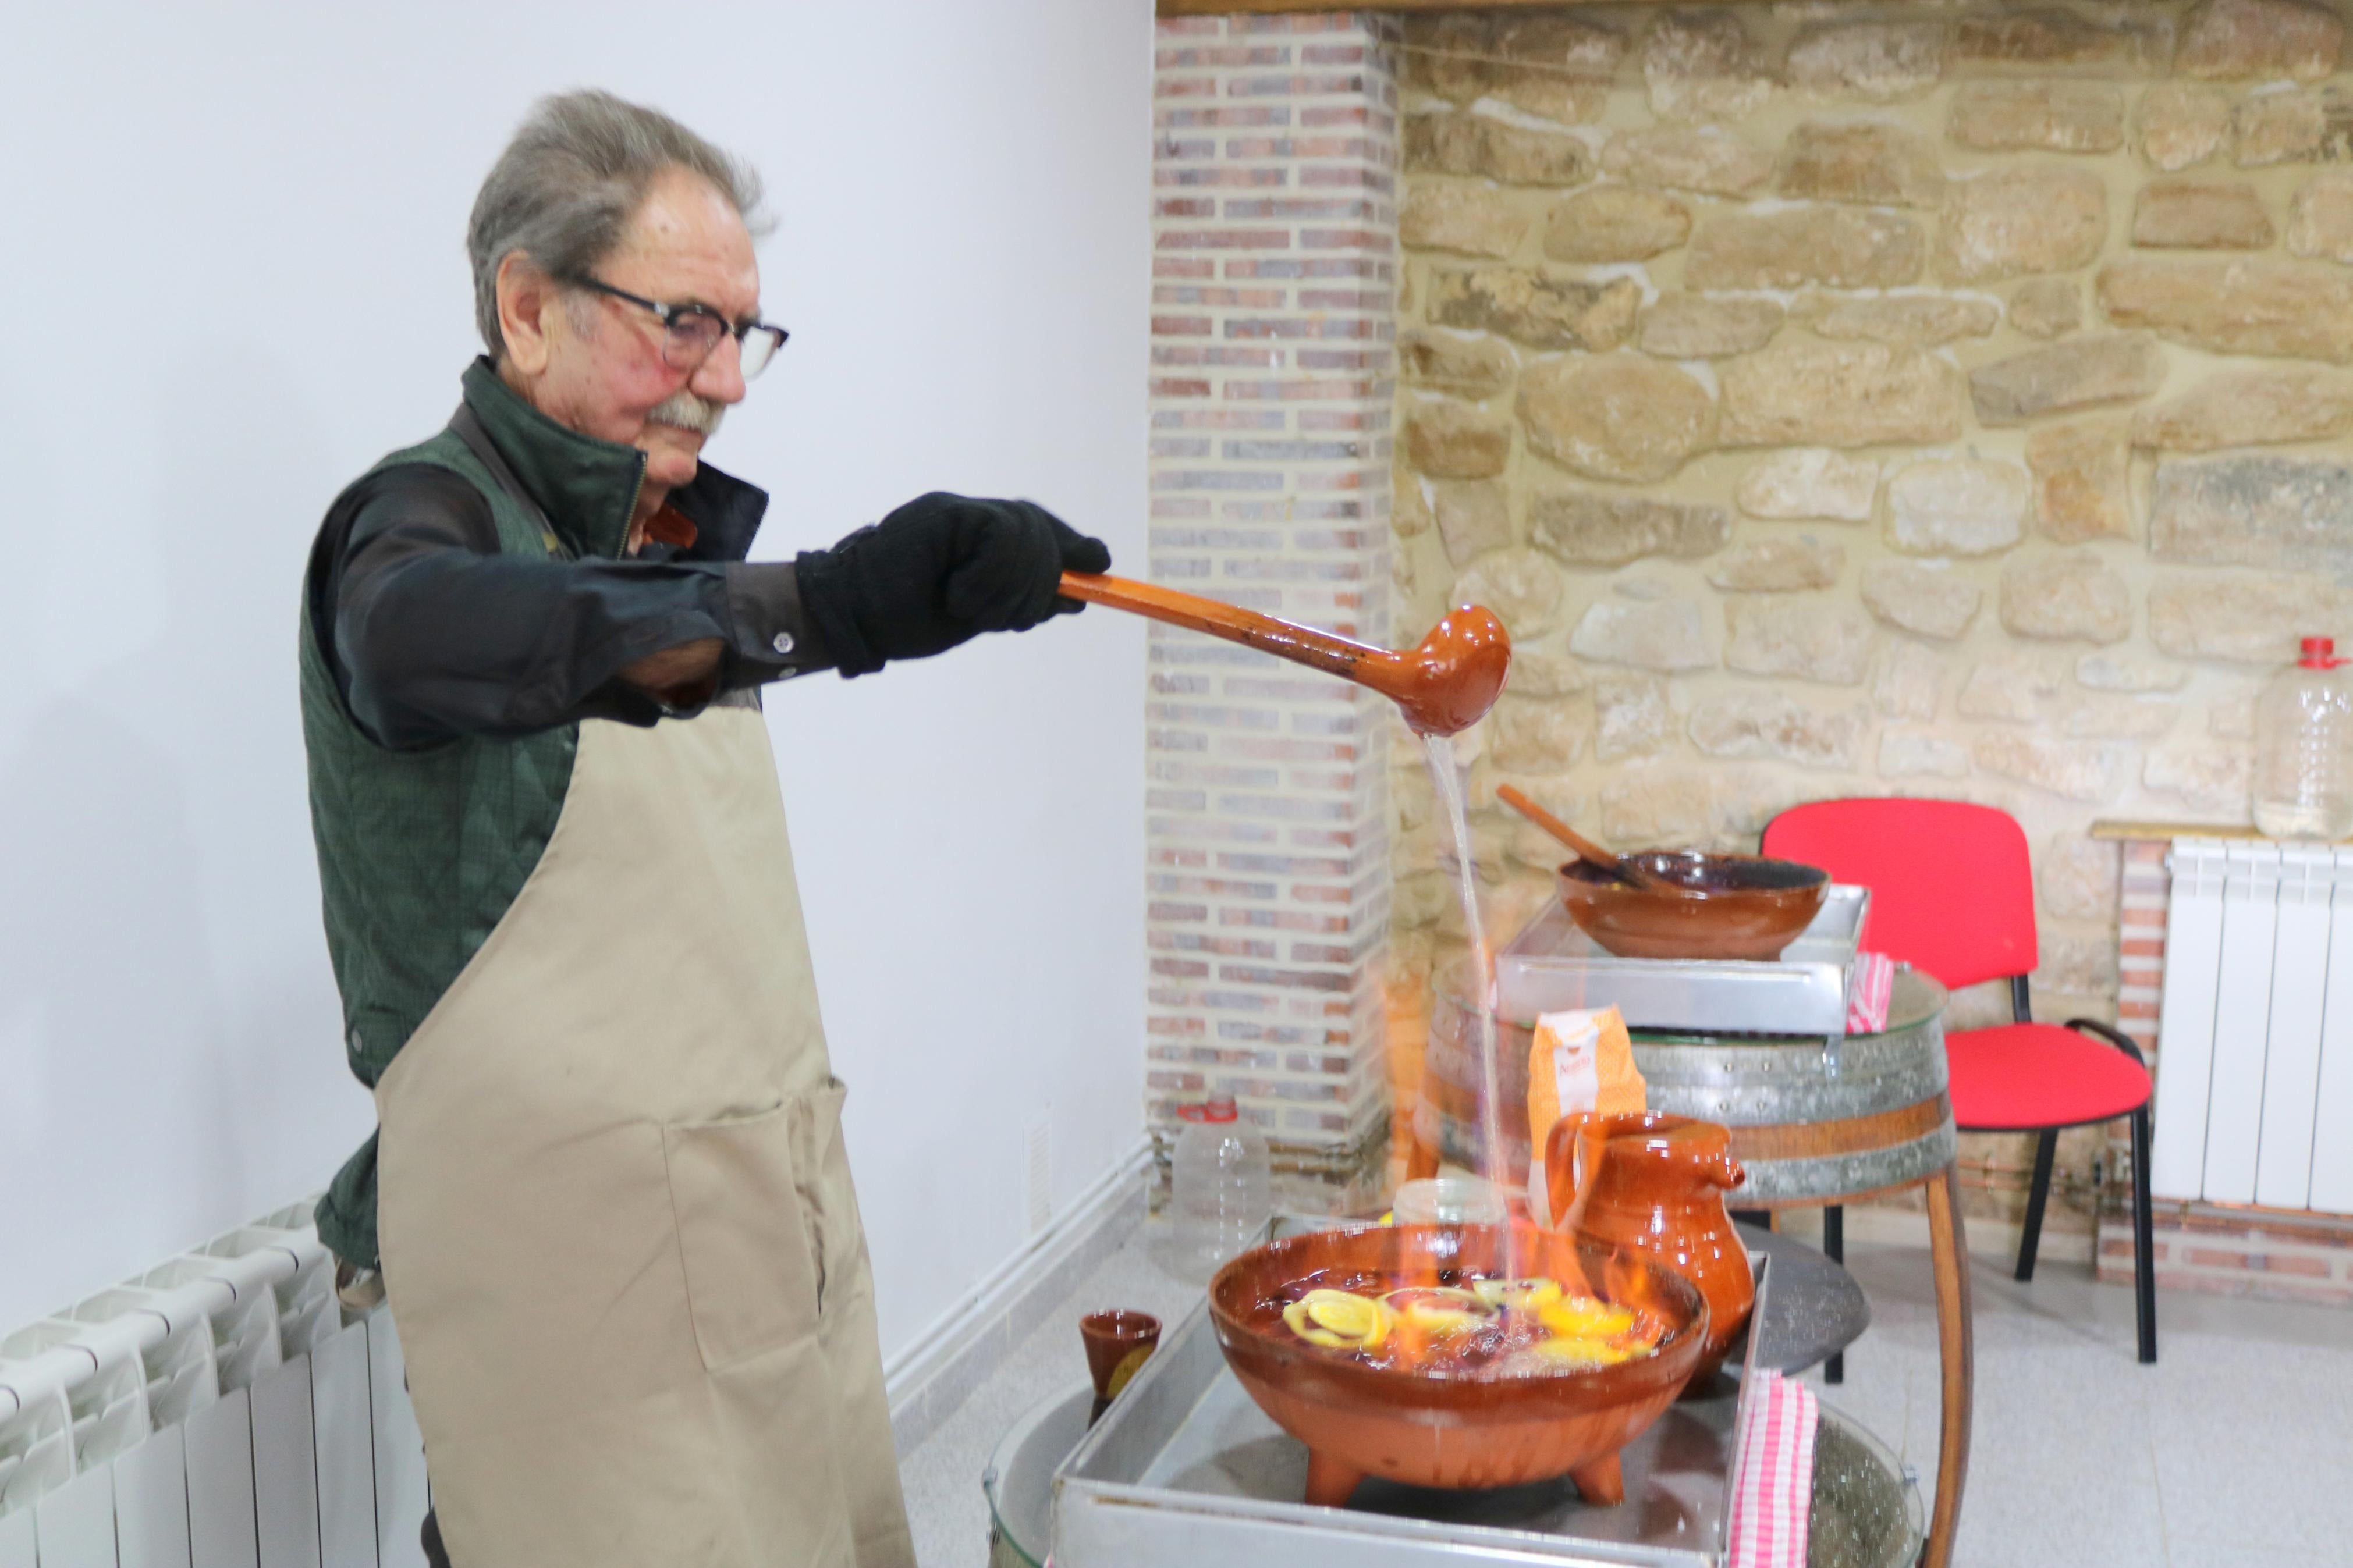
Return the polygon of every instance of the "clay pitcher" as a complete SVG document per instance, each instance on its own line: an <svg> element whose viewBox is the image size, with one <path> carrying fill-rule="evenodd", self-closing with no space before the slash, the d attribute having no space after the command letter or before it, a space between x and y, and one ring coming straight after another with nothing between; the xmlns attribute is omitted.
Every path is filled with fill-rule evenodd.
<svg viewBox="0 0 2353 1568"><path fill-rule="evenodd" d="M1709 1331L1694 1381L1703 1380L1719 1367L1728 1347L1749 1318L1755 1289L1750 1261L1726 1209L1723 1194L1744 1182L1746 1173L1729 1152L1730 1134L1722 1125L1657 1112L1601 1116L1582 1112L1565 1116L1553 1125L1546 1143L1546 1172L1551 1211L1560 1224L1574 1214L1580 1232L1651 1254L1691 1280L1709 1304Z"/></svg>

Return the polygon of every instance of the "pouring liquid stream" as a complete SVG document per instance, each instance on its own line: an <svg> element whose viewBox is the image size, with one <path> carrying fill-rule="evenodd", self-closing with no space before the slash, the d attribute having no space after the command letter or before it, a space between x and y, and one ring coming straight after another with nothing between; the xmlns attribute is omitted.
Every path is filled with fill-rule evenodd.
<svg viewBox="0 0 2353 1568"><path fill-rule="evenodd" d="M1482 921L1464 797L1450 737L1424 735L1425 759L1453 843L1458 889L1472 960L1474 994L1465 999L1473 1016L1480 1068L1479 1108L1482 1175L1506 1195L1527 1189L1523 1184L1544 1179L1534 1170L1515 1173L1508 1171L1504 1133L1505 1108L1500 1079L1499 1045L1494 1013L1497 1001L1495 966ZM1580 1139L1580 1155L1586 1175L1567 1215L1554 1217L1557 1228L1573 1237L1579 1230L1587 1201L1608 1152L1607 1140L1593 1134ZM1573 1250L1564 1258L1567 1276L1562 1282L1576 1295L1593 1295L1592 1285L1581 1277ZM1519 1244L1512 1226L1504 1226L1504 1247L1507 1278L1522 1272ZM1542 1149L1532 1149L1532 1163L1543 1159Z"/></svg>
<svg viewBox="0 0 2353 1568"><path fill-rule="evenodd" d="M1500 1084L1497 1035L1493 1014L1496 999L1494 963L1482 920L1461 781L1456 770L1451 737L1424 734L1425 758L1448 831L1451 834L1457 873L1457 884L1472 967L1472 994L1465 998L1474 1022L1479 1068L1480 1174L1507 1196L1524 1190L1528 1173L1508 1172L1504 1142L1504 1105ZM1504 1242L1507 1277L1521 1271L1516 1238L1507 1224Z"/></svg>

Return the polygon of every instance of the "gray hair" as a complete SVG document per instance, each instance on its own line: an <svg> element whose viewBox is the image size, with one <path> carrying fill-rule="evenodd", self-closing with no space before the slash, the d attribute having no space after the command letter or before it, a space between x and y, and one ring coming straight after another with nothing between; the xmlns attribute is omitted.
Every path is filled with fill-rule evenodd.
<svg viewBox="0 0 2353 1568"><path fill-rule="evenodd" d="M764 230L761 181L748 163L721 150L667 115L598 89L579 89L544 98L536 103L487 176L478 195L468 225L467 247L474 284L478 328L493 359L504 353L496 293L497 270L507 256L520 250L553 277L576 279L617 247L654 179L672 168L682 168L704 179L728 199L755 234Z"/></svg>

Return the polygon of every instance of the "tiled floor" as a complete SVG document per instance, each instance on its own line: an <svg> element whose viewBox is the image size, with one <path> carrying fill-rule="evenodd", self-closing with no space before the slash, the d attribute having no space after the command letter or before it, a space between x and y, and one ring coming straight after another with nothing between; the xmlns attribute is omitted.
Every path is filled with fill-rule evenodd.
<svg viewBox="0 0 2353 1568"><path fill-rule="evenodd" d="M2137 1364L2130 1290L2093 1283L2084 1264L2045 1258L2031 1286L2013 1281L2005 1258L1980 1257L1976 1270L1976 1425L1957 1560L1970 1565L2162 1564L2168 1568L2281 1568L2353 1563L2353 1314L2332 1309L2167 1292L2158 1299L2160 1362L2149 1368ZM1848 1352L1846 1383L1824 1396L1898 1447L1928 1485L1936 1461L1939 1384L1928 1263L1925 1249L1849 1244L1849 1265L1873 1300L1874 1325Z"/></svg>
<svg viewBox="0 0 2353 1568"><path fill-rule="evenodd" d="M1163 1273L1147 1257L1159 1227L1146 1223L1074 1291L1061 1309L1046 1313L987 1381L901 1464L921 1568L978 1568L987 1561L988 1510L979 1485L983 1469L998 1441L1018 1418L1043 1400L1086 1383L1088 1375L1077 1322L1088 1311L1114 1306L1150 1312L1172 1327L1189 1311L1202 1292Z"/></svg>
<svg viewBox="0 0 2353 1568"><path fill-rule="evenodd" d="M2159 1299L2161 1362L2152 1368L2136 1364L2130 1291L2093 1282L2083 1264L2046 1256L2031 1287L2011 1281L2006 1259L1984 1258L1977 1264L1977 1426L1957 1560L1971 1568L2306 1568L2353 1564L2353 1314L2320 1308L2168 1293ZM1174 1323L1197 1294L1153 1268L1141 1233L1039 1324L991 1378L902 1465L923 1568L977 1568L987 1561L987 1514L977 1479L995 1442L1024 1410L1085 1378L1075 1322L1081 1311L1107 1304L1143 1308ZM1846 1383L1824 1396L1901 1450L1930 1486L1936 1465L1939 1378L1926 1249L1850 1241L1848 1264L1872 1297L1874 1325L1848 1352Z"/></svg>

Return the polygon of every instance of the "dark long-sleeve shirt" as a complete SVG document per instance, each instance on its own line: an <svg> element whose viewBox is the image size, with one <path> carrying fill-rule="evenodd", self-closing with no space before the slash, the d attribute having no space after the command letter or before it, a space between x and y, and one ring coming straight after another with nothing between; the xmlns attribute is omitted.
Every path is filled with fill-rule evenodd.
<svg viewBox="0 0 2353 1568"><path fill-rule="evenodd" d="M325 521L311 563L312 626L333 630L323 650L351 713L370 737L389 749L422 749L464 734L518 735L594 716L642 724L691 712L719 692L784 679L830 663L801 605L792 564L740 560L766 499L756 489L706 467L669 504L690 526L628 558L537 559L501 552L488 502L466 479L448 469L420 462L377 469L340 496ZM661 649L715 637L723 647L717 684L692 702L656 696L617 679L621 668Z"/></svg>

